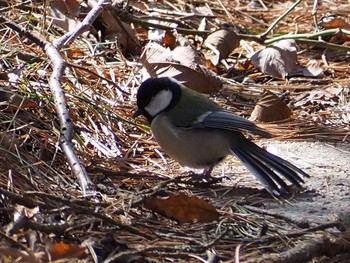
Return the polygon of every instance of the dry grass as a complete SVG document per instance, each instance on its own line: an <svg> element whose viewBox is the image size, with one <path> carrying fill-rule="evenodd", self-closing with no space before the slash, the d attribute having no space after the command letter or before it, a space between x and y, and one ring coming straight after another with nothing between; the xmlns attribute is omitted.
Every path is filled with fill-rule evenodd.
<svg viewBox="0 0 350 263"><path fill-rule="evenodd" d="M39 261L40 256L34 253L43 252L59 240L81 244L88 248L88 252L79 262L93 262L93 256L98 257L97 263L108 257L115 257L115 262L200 262L196 257L205 258L209 250L226 262L234 262L235 255L240 255L240 262L253 262L265 254L281 253L306 240L314 240L329 235L321 229L317 232L302 230L298 222L292 222L274 215L263 215L245 208L245 204L261 204L267 196L251 189L252 196L232 194L230 187L218 187L204 188L194 185L179 184L173 177L176 172L176 164L165 164L161 150L152 138L148 128L144 123L135 124L131 116L135 106L135 93L142 79L138 62L138 54L126 58L122 51L111 44L101 45L87 36L80 37L70 48L62 53L68 65L62 84L66 93L66 98L74 124L74 144L76 153L88 171L94 186L93 195L83 198L76 182L58 145L58 121L48 83L51 67L43 51L17 33L0 24L0 100L5 103L10 100L14 107L5 105L0 112L0 201L1 245L25 251ZM294 79L287 82L274 80L267 83L260 82L251 86L238 84L232 85L232 80L226 79L227 85L215 98L223 105L243 115L248 114L264 88L286 92L287 99L294 101L305 91L324 90L330 87L339 88L339 93L330 98L321 97L311 104L306 101L294 109L294 115L292 121L266 125L279 139L348 141L350 113L349 102L349 56L344 53L328 51L330 67L323 66L326 75L323 80ZM223 215L223 220L209 224L179 225L143 209L141 205L143 197L156 194L167 195L180 191L193 193L211 200ZM255 10L248 6L248 1L222 1L227 13L217 1L192 1L192 5L202 5L207 2L216 17L224 21L237 23L240 28L254 34L263 32L286 8L285 1L270 1L268 7L268 12ZM12 1L0 5L2 14L30 30L39 32L48 40L56 39L63 31L49 24L49 16L42 15L45 9L34 7L40 4L29 1L23 3ZM274 30L275 35L292 31L313 32L311 12L313 1L304 1ZM319 14L336 13L349 19L349 1L337 1L336 5L328 1L318 7ZM320 60L323 50L302 46L299 62L305 65L311 58ZM159 9L170 10L175 6L182 12L190 12L190 4L180 1L156 1ZM190 28L196 29L202 17L183 21ZM145 30L138 26L138 37L145 42ZM212 17L207 19L212 26L218 26L216 18ZM162 17L177 20L176 16L164 12ZM135 2L134 14L142 16ZM64 255L65 262L78 262ZM257 47L256 43L247 41L250 46ZM38 207L39 211L31 212L34 207ZM1 259L10 260L9 254ZM246 55L246 50L236 51ZM235 6L233 2L240 2L240 6ZM230 103L224 98L231 98Z"/></svg>

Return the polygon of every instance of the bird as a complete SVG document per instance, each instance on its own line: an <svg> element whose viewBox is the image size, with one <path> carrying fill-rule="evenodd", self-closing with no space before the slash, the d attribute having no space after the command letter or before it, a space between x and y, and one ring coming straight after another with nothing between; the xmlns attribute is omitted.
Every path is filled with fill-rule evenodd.
<svg viewBox="0 0 350 263"><path fill-rule="evenodd" d="M137 91L136 98L137 108L133 115L134 119L142 114L149 123L154 137L165 153L183 166L198 169L203 169L203 175L209 176L216 165L225 159L228 155L232 155L239 159L244 166L251 172L270 194L277 197L290 192L290 188L285 181L289 182L299 188L304 181L301 176L310 177L307 173L286 160L271 153L255 144L242 133L248 133L270 139L271 134L247 119L224 109L216 103L202 94L188 88L173 78L169 77L153 77L146 80L142 83Z"/></svg>

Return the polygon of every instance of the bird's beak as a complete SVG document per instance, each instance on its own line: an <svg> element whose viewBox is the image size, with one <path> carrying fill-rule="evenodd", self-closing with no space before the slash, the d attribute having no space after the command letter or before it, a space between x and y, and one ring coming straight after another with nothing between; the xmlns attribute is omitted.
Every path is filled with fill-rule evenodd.
<svg viewBox="0 0 350 263"><path fill-rule="evenodd" d="M139 108L134 112L133 117L134 118L135 118L143 114L142 113L142 112Z"/></svg>

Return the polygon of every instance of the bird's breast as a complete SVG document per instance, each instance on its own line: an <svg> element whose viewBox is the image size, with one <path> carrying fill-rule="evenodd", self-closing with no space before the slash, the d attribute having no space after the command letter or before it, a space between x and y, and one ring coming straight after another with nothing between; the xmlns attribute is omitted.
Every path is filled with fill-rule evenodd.
<svg viewBox="0 0 350 263"><path fill-rule="evenodd" d="M153 134L158 143L167 154L182 165L194 168L206 168L220 161L229 154L230 142L229 143L230 137L227 132L213 129L187 128L183 128L174 126L165 115L160 114L153 119L151 126Z"/></svg>

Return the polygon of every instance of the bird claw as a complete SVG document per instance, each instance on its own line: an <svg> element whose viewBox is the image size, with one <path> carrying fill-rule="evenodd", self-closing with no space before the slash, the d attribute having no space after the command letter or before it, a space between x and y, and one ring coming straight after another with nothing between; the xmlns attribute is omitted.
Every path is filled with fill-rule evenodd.
<svg viewBox="0 0 350 263"><path fill-rule="evenodd" d="M186 182L194 184L197 184L202 185L200 184L210 185L220 183L224 180L222 179L227 179L228 177L226 176L214 177L209 174L205 173L200 173L200 174L192 172L185 178L189 178Z"/></svg>

